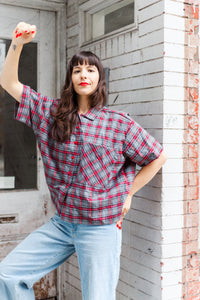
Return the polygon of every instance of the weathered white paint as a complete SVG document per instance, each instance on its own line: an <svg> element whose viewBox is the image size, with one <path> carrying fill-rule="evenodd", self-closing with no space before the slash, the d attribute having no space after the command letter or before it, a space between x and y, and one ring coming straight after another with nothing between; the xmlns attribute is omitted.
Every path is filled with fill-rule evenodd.
<svg viewBox="0 0 200 300"><path fill-rule="evenodd" d="M136 1L137 13L136 18L137 22L137 26L124 32L121 32L108 38L97 40L86 45L80 49L88 49L96 53L101 59L104 66L110 68L109 97L109 103L110 107L117 110L126 111L162 142L163 116L163 100L164 90L163 86L164 78L164 60L163 56L164 46L164 5L163 1L154 1L145 0L141 1ZM123 239L120 280L117 291L117 299L152 300L161 300L161 268L160 264L162 244L161 234L162 220L161 216L162 212L161 201L162 174L160 173L146 187L137 193L133 200L132 208L126 218L123 225ZM78 274L74 268L78 266L75 257L65 264L65 291L63 299L81 299L80 292L80 284L77 282ZM67 48L68 60L80 47L80 35L84 32L81 30L77 33L78 24L73 17L79 10L78 4L80 5L82 1L78 1L73 5L70 0L67 8L68 18L73 21L72 27L68 21L68 27L75 35L67 39L68 43ZM98 10L100 4L105 5L109 2L90 0L81 5L81 10ZM174 122L182 124L182 118L177 118ZM69 271L73 265L73 272ZM172 116L167 116L171 121ZM74 271L77 274L73 276ZM69 297L67 298L69 289Z"/></svg>
<svg viewBox="0 0 200 300"><path fill-rule="evenodd" d="M65 47L66 43L65 34L65 16L66 12L65 5L65 1L58 0L54 1L37 0L35 1L18 0L14 2L9 0L6 1L0 0L0 39L10 39L13 31L18 22L23 21L37 25L37 34L34 41L38 43L38 90L44 94L51 96L58 96L62 85L65 79L65 64L66 60ZM50 200L49 194L45 180L42 162L38 152L38 190L0 191L0 199L1 207L0 212L1 216L5 215L18 215L17 222L13 223L1 224L1 259L32 231L50 218L55 210ZM48 297L55 296L55 284L48 296ZM53 278L50 273L48 279L50 284Z"/></svg>
<svg viewBox="0 0 200 300"><path fill-rule="evenodd" d="M185 165L184 158L184 150L182 145L184 138L184 130L185 98L186 92L184 87L186 78L185 72L187 72L186 63L186 48L184 47L185 41L185 19L182 18L184 14L184 3L167 0L165 2L164 29L164 36L165 42L164 51L165 55L164 64L164 125L165 129L163 133L163 141L165 149L169 158L166 164L163 168L163 185L162 194L163 198L162 207L162 235L163 239L162 248L162 299L182 299L182 289L183 251L183 247L184 209L183 205L184 177L183 169Z"/></svg>
<svg viewBox="0 0 200 300"><path fill-rule="evenodd" d="M19 234L29 233L31 230L44 221L44 217L40 218L43 212L42 205L39 205L40 202L46 200L44 197L48 198L48 192L45 184L44 183L42 166L41 161L38 160L38 179L39 189L34 191L13 191L9 192L1 191L1 199L2 203L1 208L1 213L11 213L17 211L20 216L20 220L19 224L11 225L13 228L12 234ZM15 7L0 4L0 37L10 39L13 31L15 27L20 20L25 20L30 23L35 23L38 28L38 34L36 40L39 43L49 43L44 32L43 34L44 26L41 29L40 22L40 12L34 9ZM46 83L50 80L51 86L54 81L54 75L48 74L53 72L55 74L56 65L54 61L55 51L55 40L51 39L54 46L52 50L47 53L49 54L44 53L42 47L39 47L38 52L39 60L38 64L39 74L42 73L42 69L45 66L41 63L46 60L53 61L49 71L46 75L46 81L44 80L44 76L40 75L38 79L38 84L43 93L48 93L51 95L55 95L55 83L52 87ZM50 28L55 32L55 23L49 23ZM50 13L51 22L55 21L55 16L53 12L52 16ZM23 207L30 207L31 204L31 209L25 212ZM46 20L48 25L48 17L44 16L44 22ZM35 222L30 222L30 220L38 220ZM12 18L8 19L8 15L12 16ZM5 229L3 234L6 234Z"/></svg>

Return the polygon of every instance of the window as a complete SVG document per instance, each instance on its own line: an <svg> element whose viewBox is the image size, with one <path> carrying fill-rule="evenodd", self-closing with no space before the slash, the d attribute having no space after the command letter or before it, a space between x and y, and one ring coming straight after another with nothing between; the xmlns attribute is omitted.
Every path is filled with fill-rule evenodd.
<svg viewBox="0 0 200 300"><path fill-rule="evenodd" d="M29 189L37 187L37 153L36 140L32 129L14 119L15 102L12 97L1 89L0 90L0 189ZM37 43L29 43L23 49L20 60L19 73L19 80L37 90ZM0 40L0 73L7 52L10 44L10 40Z"/></svg>
<svg viewBox="0 0 200 300"><path fill-rule="evenodd" d="M111 34L114 34L127 29L132 28L135 24L135 0L122 0L124 1L119 1L109 6L105 6L107 2L103 1L103 8L99 6L96 8L86 10L84 6L81 15L81 25L82 31L80 35L82 39L81 41L82 43L91 41L102 38Z"/></svg>

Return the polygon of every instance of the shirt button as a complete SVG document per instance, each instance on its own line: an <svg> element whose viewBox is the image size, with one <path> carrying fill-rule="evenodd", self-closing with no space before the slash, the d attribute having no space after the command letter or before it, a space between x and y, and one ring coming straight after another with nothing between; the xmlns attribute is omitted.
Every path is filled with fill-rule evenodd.
<svg viewBox="0 0 200 300"><path fill-rule="evenodd" d="M79 143L76 141L73 143L77 145Z"/></svg>
<svg viewBox="0 0 200 300"><path fill-rule="evenodd" d="M81 127L79 126L75 127L78 129Z"/></svg>
<svg viewBox="0 0 200 300"><path fill-rule="evenodd" d="M72 156L72 160L73 159L76 157Z"/></svg>
<svg viewBox="0 0 200 300"><path fill-rule="evenodd" d="M67 172L69 173L67 174L71 176L73 174L71 172Z"/></svg>

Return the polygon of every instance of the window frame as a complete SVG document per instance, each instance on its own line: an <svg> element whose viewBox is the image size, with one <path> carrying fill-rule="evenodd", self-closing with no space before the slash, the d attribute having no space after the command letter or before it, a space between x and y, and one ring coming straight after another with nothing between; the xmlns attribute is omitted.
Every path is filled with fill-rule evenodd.
<svg viewBox="0 0 200 300"><path fill-rule="evenodd" d="M97 4L93 6L91 5L91 1L88 1L84 4L79 7L79 47L83 47L87 45L92 44L99 41L108 39L111 37L117 36L123 33L123 34L131 31L137 28L138 27L137 20L137 10L138 12L137 5L137 0L134 0L134 23L122 27L106 34L104 34L95 38L92 38L92 19L93 15L110 6L122 1L118 0L109 0L105 2L106 1L99 0Z"/></svg>

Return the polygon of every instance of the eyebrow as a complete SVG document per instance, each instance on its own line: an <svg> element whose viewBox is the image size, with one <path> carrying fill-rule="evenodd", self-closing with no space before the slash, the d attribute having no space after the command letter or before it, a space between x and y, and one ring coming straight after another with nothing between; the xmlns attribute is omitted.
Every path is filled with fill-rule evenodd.
<svg viewBox="0 0 200 300"><path fill-rule="evenodd" d="M95 68L97 66L93 65L86 65L87 68ZM82 64L81 66L74 66L73 69L77 68L81 68Z"/></svg>

